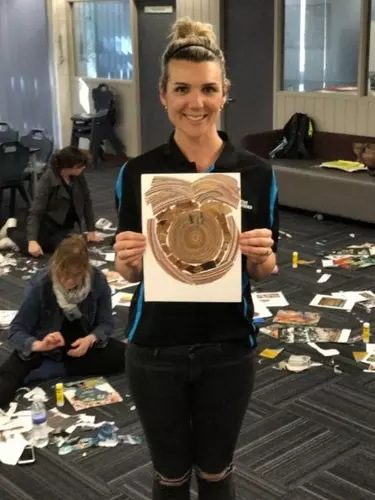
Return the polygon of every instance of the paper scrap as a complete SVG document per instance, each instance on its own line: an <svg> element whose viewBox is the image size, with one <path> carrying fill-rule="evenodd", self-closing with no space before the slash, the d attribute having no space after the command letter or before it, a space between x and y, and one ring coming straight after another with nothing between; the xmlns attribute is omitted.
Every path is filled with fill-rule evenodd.
<svg viewBox="0 0 375 500"><path fill-rule="evenodd" d="M113 252L109 253L106 253L105 256L105 260L108 262L115 262L115 253Z"/></svg>
<svg viewBox="0 0 375 500"><path fill-rule="evenodd" d="M309 343L308 345L316 350L321 354L326 357L335 356L335 355L339 355L341 353L336 349L324 349L320 348L317 344L313 343Z"/></svg>
<svg viewBox="0 0 375 500"><path fill-rule="evenodd" d="M272 307L282 307L290 305L282 292L254 292L252 295L253 301L258 300L262 302L267 308Z"/></svg>
<svg viewBox="0 0 375 500"><path fill-rule="evenodd" d="M279 349L273 349L267 348L258 354L261 356L268 359L273 359L277 357L284 349L283 348Z"/></svg>
<svg viewBox="0 0 375 500"><path fill-rule="evenodd" d="M350 312L354 305L354 301L349 301L351 300L331 296L329 295L323 295L318 294L314 298L310 303L311 306L336 309Z"/></svg>
<svg viewBox="0 0 375 500"><path fill-rule="evenodd" d="M330 279L331 275L329 274L324 274L319 278L318 283L324 283L328 281Z"/></svg>
<svg viewBox="0 0 375 500"><path fill-rule="evenodd" d="M355 351L353 352L352 353L354 358L356 362L363 361L367 354L367 352Z"/></svg>
<svg viewBox="0 0 375 500"><path fill-rule="evenodd" d="M16 465L28 443L24 437L20 433L16 433L11 436L7 437L5 441L0 441L0 462L7 465Z"/></svg>

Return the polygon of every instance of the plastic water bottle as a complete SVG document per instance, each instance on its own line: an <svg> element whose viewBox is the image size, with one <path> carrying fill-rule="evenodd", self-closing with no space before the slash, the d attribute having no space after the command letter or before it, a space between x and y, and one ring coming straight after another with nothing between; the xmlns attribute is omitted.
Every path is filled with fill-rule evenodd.
<svg viewBox="0 0 375 500"><path fill-rule="evenodd" d="M42 397L36 396L33 400L31 408L31 415L33 427L32 432L32 437L33 445L38 448L42 448L48 445L49 439L48 433L47 418L47 414L44 402Z"/></svg>

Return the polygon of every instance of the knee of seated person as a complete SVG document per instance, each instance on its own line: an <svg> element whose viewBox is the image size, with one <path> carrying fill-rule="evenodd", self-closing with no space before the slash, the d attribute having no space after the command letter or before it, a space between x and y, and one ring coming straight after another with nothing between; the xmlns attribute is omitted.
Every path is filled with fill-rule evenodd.
<svg viewBox="0 0 375 500"><path fill-rule="evenodd" d="M203 480L209 482L217 482L225 480L226 478L232 474L233 470L233 465L232 463L222 471L217 473L208 473L200 469L199 467L195 466L195 470L198 477Z"/></svg>
<svg viewBox="0 0 375 500"><path fill-rule="evenodd" d="M169 487L179 487L183 485L188 481L190 480L191 476L191 470L188 470L182 477L176 478L169 478L163 475L156 471L155 473L156 479L160 485L166 486Z"/></svg>

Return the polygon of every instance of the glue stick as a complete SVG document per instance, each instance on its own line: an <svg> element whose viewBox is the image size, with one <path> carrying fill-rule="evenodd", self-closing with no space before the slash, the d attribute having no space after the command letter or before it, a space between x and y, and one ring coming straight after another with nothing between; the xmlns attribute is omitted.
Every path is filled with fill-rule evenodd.
<svg viewBox="0 0 375 500"><path fill-rule="evenodd" d="M363 324L362 335L362 339L364 343L368 343L370 340L370 325L368 322L364 322Z"/></svg>
<svg viewBox="0 0 375 500"><path fill-rule="evenodd" d="M55 387L56 395L56 403L57 407L60 407L64 405L64 391L63 384L61 383L57 383Z"/></svg>
<svg viewBox="0 0 375 500"><path fill-rule="evenodd" d="M292 255L292 266L293 268L297 268L298 266L298 252L296 251L294 251Z"/></svg>

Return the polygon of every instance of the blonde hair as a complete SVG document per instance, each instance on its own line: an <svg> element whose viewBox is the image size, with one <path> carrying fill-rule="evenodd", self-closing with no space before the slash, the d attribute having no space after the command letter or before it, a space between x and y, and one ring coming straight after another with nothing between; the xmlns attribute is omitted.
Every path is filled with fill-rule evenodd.
<svg viewBox="0 0 375 500"><path fill-rule="evenodd" d="M229 91L230 83L226 76L226 67L225 58L223 52L217 43L216 35L211 24L194 21L187 16L176 21L172 28L170 35L171 40L167 46L162 56L161 73L159 84L160 89L164 94L167 90L168 76L168 64L170 60L185 60L194 62L213 61L217 61L220 65L222 73L223 88Z"/></svg>
<svg viewBox="0 0 375 500"><path fill-rule="evenodd" d="M52 279L56 278L62 274L69 272L69 269L73 268L78 270L78 272L82 272L82 276L86 276L87 273L91 271L91 265L89 259L87 244L84 236L77 234L72 234L63 240L55 250L49 262L49 268Z"/></svg>

